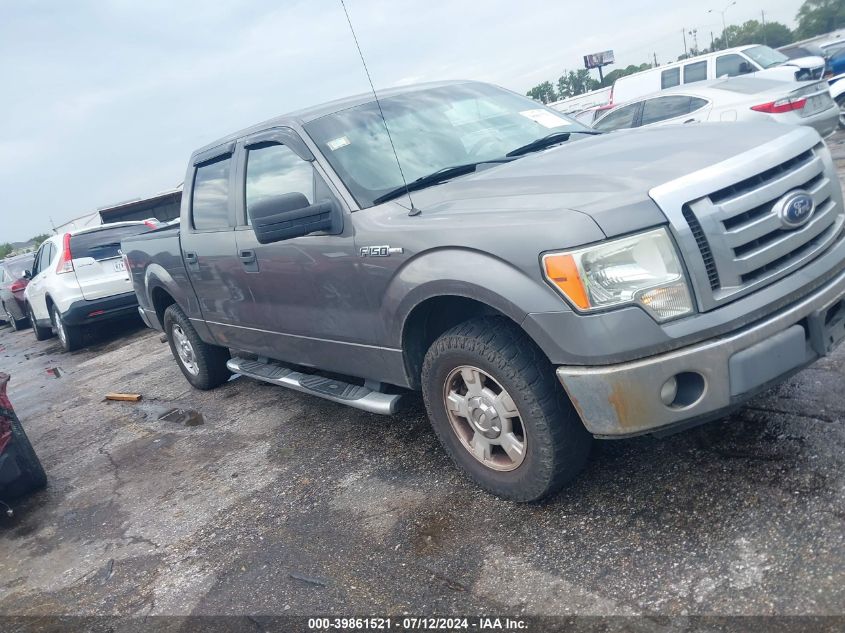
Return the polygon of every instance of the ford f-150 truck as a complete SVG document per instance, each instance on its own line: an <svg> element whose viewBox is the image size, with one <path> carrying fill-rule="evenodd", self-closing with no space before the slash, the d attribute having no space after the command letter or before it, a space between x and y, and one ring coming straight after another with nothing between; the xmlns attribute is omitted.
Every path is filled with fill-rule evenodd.
<svg viewBox="0 0 845 633"><path fill-rule="evenodd" d="M186 380L199 389L213 389L234 372L376 413L392 414L404 392L420 390L435 432L454 461L483 488L511 500L530 501L549 495L575 476L586 463L592 439L669 432L718 417L828 353L845 335L845 252L842 191L828 150L814 129L774 124L697 124L599 134L542 105L498 87L474 82L449 82L402 88L338 101L277 118L218 140L192 154L187 172L179 226L125 239L122 247L145 322L164 331Z"/></svg>

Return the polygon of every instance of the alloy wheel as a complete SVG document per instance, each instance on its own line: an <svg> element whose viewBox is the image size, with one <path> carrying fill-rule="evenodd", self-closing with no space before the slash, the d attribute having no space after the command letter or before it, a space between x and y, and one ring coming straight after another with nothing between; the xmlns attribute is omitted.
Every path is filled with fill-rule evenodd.
<svg viewBox="0 0 845 633"><path fill-rule="evenodd" d="M443 391L444 404L451 427L467 451L477 460L487 467L497 471L512 471L519 467L525 459L528 439L518 409L509 393L489 374L475 366L465 365L454 368L446 379Z"/></svg>
<svg viewBox="0 0 845 633"><path fill-rule="evenodd" d="M186 370L193 375L199 375L199 368L194 351L193 346L182 328L179 324L174 324L171 330L173 338L174 346L181 362Z"/></svg>

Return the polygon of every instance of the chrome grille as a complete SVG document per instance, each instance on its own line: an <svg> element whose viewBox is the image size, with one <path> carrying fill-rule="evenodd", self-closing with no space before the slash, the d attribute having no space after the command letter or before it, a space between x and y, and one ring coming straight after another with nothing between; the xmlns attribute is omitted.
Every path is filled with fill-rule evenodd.
<svg viewBox="0 0 845 633"><path fill-rule="evenodd" d="M844 220L840 185L830 163L822 157L827 151L821 143L814 148L804 151L757 174L716 190L683 205L682 214L700 255L712 296L701 303L711 307L786 275L825 250L840 235ZM774 209L775 203L788 192L797 189L807 190L814 199L815 211L808 223L796 229L785 228Z"/></svg>

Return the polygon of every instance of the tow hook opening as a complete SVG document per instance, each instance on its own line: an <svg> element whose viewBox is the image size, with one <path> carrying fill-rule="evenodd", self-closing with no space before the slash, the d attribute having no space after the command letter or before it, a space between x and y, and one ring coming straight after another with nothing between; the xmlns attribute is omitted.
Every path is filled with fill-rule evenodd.
<svg viewBox="0 0 845 633"><path fill-rule="evenodd" d="M690 407L699 401L703 395L706 387L706 382L703 376L696 372L681 372L669 378L661 387L659 395L663 404L670 408L679 409Z"/></svg>

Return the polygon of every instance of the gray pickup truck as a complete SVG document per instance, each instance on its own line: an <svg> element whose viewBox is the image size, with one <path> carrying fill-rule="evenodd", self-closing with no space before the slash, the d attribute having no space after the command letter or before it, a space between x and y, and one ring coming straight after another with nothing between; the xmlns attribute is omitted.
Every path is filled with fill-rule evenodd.
<svg viewBox="0 0 845 633"><path fill-rule="evenodd" d="M408 87L337 101L270 120L212 143L192 154L185 180L180 226L126 239L122 248L146 324L165 331L174 356L192 386L213 389L234 372L379 414L394 414L403 393L421 391L432 425L453 460L484 489L517 501L537 500L559 489L584 467L593 438L620 438L648 432L665 433L718 417L830 352L845 335L845 249L842 193L828 149L813 129L776 124L700 124L599 134L525 97L480 82L450 82Z"/></svg>

